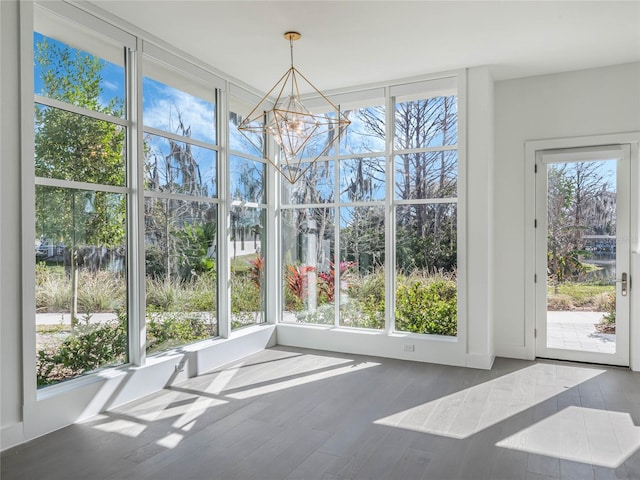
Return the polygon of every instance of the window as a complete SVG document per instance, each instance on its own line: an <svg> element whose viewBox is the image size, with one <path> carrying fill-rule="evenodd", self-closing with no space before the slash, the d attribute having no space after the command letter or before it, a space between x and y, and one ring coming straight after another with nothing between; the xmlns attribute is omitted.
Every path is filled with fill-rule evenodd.
<svg viewBox="0 0 640 480"><path fill-rule="evenodd" d="M128 201L126 136L127 131L124 64L126 49L109 38L38 10L35 20L34 45L35 232L36 282L36 362L38 387L54 384L105 367L128 362L127 205Z"/></svg>
<svg viewBox="0 0 640 480"><path fill-rule="evenodd" d="M251 109L251 105L234 96L229 96L229 165L230 233L228 251L230 266L231 330L266 322L266 285L265 281L266 253L266 178L267 166L264 160L265 139L257 136L253 139L255 146L236 130L243 118ZM262 151L258 150L256 146L262 147Z"/></svg>
<svg viewBox="0 0 640 480"><path fill-rule="evenodd" d="M334 325L337 321L340 326L380 329L385 328L385 281L384 276L385 248L385 217L384 213L386 174L384 151L384 106L373 106L344 111L353 123L340 140L338 149L329 152L327 157L310 165L303 162L302 169L309 167L302 180L293 185L282 182L282 237L284 321Z"/></svg>
<svg viewBox="0 0 640 480"><path fill-rule="evenodd" d="M303 179L294 185L282 181L281 214L283 308L282 321L452 336L457 336L457 189L458 167L457 132L457 100L454 78L390 87L388 101L372 101L344 110L352 123L342 135L335 151L331 151L308 169ZM385 104L394 106L390 112Z"/></svg>
<svg viewBox="0 0 640 480"><path fill-rule="evenodd" d="M384 153L386 120L384 106L375 105L346 111L352 123L340 143L340 149L347 157L341 156L339 162L339 188L340 196L339 219L339 233L340 255L336 274L339 278L340 307L339 312L339 322L340 326L385 329L385 224L386 170Z"/></svg>
<svg viewBox="0 0 640 480"><path fill-rule="evenodd" d="M144 207L146 286L146 353L156 353L218 335L217 298L218 259L218 163L215 89L202 80L183 73L146 55L143 62L144 179L145 196Z"/></svg>
<svg viewBox="0 0 640 480"><path fill-rule="evenodd" d="M394 198L396 261L395 326L397 331L455 336L457 331L457 99L455 95L434 97L420 96L407 100L396 99L394 117Z"/></svg>

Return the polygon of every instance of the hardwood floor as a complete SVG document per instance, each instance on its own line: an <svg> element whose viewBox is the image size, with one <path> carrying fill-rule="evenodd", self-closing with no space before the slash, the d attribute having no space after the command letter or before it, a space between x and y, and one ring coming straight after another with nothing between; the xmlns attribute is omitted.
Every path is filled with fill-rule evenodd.
<svg viewBox="0 0 640 480"><path fill-rule="evenodd" d="M556 362L530 362L497 358L493 370L487 371L342 354L278 347L264 351L214 372L197 377L82 423L74 425L2 453L1 480L90 479L244 480L297 479L345 480L350 479L566 479L640 479L640 375L624 369Z"/></svg>

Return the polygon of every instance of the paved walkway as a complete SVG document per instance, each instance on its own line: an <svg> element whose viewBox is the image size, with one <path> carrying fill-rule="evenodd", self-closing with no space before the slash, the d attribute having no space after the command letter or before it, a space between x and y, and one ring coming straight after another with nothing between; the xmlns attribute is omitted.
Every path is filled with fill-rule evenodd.
<svg viewBox="0 0 640 480"><path fill-rule="evenodd" d="M71 325L71 317L69 313L36 313L36 325ZM117 320L117 315L114 313L94 313L89 316L89 323L100 323L113 320ZM79 314L78 318L81 323L86 322L86 314Z"/></svg>
<svg viewBox="0 0 640 480"><path fill-rule="evenodd" d="M553 348L597 352L611 354L615 354L616 335L600 333L595 329L594 325L600 322L602 318L603 312L561 311L547 311L547 348Z"/></svg>

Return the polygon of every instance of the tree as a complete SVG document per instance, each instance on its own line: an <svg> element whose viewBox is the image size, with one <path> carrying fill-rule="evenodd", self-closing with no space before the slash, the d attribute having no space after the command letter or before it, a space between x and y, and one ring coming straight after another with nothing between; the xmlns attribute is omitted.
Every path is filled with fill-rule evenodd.
<svg viewBox="0 0 640 480"><path fill-rule="evenodd" d="M215 263L216 225L215 210L210 203L172 199L161 199L150 197L145 200L145 231L147 242L146 255L147 273L157 277L163 277L166 283L170 283L174 277L179 280L189 280L196 274L215 270ZM167 192L195 197L208 197L211 192L202 174L191 144L187 142L179 142L172 139L148 135L145 139L145 157L146 189L154 191ZM191 138L191 127L184 123L180 110L176 108L177 118L176 134L186 138ZM160 142L168 142L168 153L163 153Z"/></svg>
<svg viewBox="0 0 640 480"><path fill-rule="evenodd" d="M550 164L547 169L547 227L548 273L555 284L556 294L559 284L566 280L576 280L585 272L584 257L587 253L585 235L615 235L615 193L610 185L605 162L585 162Z"/></svg>
<svg viewBox="0 0 640 480"><path fill-rule="evenodd" d="M420 205L399 207L396 211L397 239L397 265L402 271L418 268L454 270L456 266L456 215L454 206L445 204L438 206ZM394 149L399 150L411 150L445 146L457 143L457 100L455 96L447 96L397 103L394 116L395 126ZM457 197L457 152L450 149L404 153L395 158L395 185L396 199L405 200ZM369 133L382 139L386 136L383 112L378 108L359 110L360 119Z"/></svg>
<svg viewBox="0 0 640 480"><path fill-rule="evenodd" d="M35 175L41 177L80 181L96 184L121 186L125 184L124 129L115 124L52 107L35 105ZM123 245L125 237L125 197L98 191L84 191L59 187L38 187L36 194L36 232L38 237L56 239L66 245L69 270L72 286L71 325L77 324L77 311L79 251L80 246L115 248ZM45 39L35 45L35 59L42 82L42 95L52 99L119 118L123 112L123 101L116 98L105 104L101 101L103 60Z"/></svg>

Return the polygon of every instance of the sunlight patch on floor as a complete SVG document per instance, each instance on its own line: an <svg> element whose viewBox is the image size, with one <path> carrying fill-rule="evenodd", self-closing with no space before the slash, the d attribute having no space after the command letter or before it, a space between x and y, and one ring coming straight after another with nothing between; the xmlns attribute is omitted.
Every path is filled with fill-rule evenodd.
<svg viewBox="0 0 640 480"><path fill-rule="evenodd" d="M122 419L115 419L104 423L93 425L93 428L106 432L120 434L129 437L134 438L138 436L147 428L146 425L131 421Z"/></svg>
<svg viewBox="0 0 640 480"><path fill-rule="evenodd" d="M156 445L157 444L168 449L175 448L182 440L184 438L183 435L176 433L171 433L160 439L156 441Z"/></svg>
<svg viewBox="0 0 640 480"><path fill-rule="evenodd" d="M531 366L483 383L422 404L375 421L376 424L462 439L507 419L570 388L574 387L601 374L605 370L572 366L545 364L536 364Z"/></svg>
<svg viewBox="0 0 640 480"><path fill-rule="evenodd" d="M314 373L299 373L297 378L293 378L281 381L273 381L259 387L251 388L235 393L228 394L227 397L235 399L246 399L279 391L334 377L341 375L358 372L362 370L380 365L379 363L371 362L363 362L356 364L349 363L347 366L328 369Z"/></svg>
<svg viewBox="0 0 640 480"><path fill-rule="evenodd" d="M640 427L635 426L631 417L628 413L617 412L570 406L555 414L496 443L500 447L553 457L610 468L617 468L640 448Z"/></svg>

